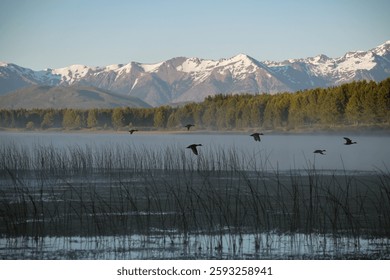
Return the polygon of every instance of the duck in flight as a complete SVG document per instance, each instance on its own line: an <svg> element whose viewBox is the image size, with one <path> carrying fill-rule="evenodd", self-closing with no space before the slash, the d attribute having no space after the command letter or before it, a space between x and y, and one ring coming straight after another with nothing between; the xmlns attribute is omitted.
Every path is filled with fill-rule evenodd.
<svg viewBox="0 0 390 280"><path fill-rule="evenodd" d="M128 133L132 134L137 131L139 130L135 129L132 129L128 131L130 132Z"/></svg>
<svg viewBox="0 0 390 280"><path fill-rule="evenodd" d="M353 142L350 138L344 137L344 138L346 142L345 141L344 145L348 145L357 144L357 142Z"/></svg>
<svg viewBox="0 0 390 280"><path fill-rule="evenodd" d="M197 145L198 146L202 146L202 144L193 144L189 145L188 147L185 147L191 149L194 154L197 155L198 155Z"/></svg>
<svg viewBox="0 0 390 280"><path fill-rule="evenodd" d="M260 136L261 135L263 135L263 133L252 133L254 134L249 135L253 137L255 141L259 141L260 142L261 141Z"/></svg>
<svg viewBox="0 0 390 280"><path fill-rule="evenodd" d="M190 130L191 127L196 125L191 124L188 124L184 126L188 129L186 130Z"/></svg>
<svg viewBox="0 0 390 280"><path fill-rule="evenodd" d="M319 153L317 154L326 155L323 153L327 151L325 150L315 150L314 153Z"/></svg>

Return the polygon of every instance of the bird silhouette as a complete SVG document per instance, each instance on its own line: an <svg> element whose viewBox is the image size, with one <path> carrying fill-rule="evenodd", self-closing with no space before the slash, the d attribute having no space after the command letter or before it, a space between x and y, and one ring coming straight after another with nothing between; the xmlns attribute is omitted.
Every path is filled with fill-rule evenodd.
<svg viewBox="0 0 390 280"><path fill-rule="evenodd" d="M132 129L128 131L130 132L128 133L132 134L137 131L139 130L135 129Z"/></svg>
<svg viewBox="0 0 390 280"><path fill-rule="evenodd" d="M260 136L261 135L263 135L263 133L252 133L254 134L249 135L253 137L255 141L259 141L260 142L261 141Z"/></svg>
<svg viewBox="0 0 390 280"><path fill-rule="evenodd" d="M184 126L188 129L186 130L190 130L191 127L196 125L191 124L188 124Z"/></svg>
<svg viewBox="0 0 390 280"><path fill-rule="evenodd" d="M322 155L326 155L323 153L327 151L325 150L316 150L312 153L317 153Z"/></svg>
<svg viewBox="0 0 390 280"><path fill-rule="evenodd" d="M188 148L192 150L195 155L199 155L198 154L197 146L202 146L202 144L192 144L187 147L185 148Z"/></svg>
<svg viewBox="0 0 390 280"><path fill-rule="evenodd" d="M348 145L357 144L357 142L351 142L353 141L349 138L345 137L343 138L347 141L344 143L344 145Z"/></svg>

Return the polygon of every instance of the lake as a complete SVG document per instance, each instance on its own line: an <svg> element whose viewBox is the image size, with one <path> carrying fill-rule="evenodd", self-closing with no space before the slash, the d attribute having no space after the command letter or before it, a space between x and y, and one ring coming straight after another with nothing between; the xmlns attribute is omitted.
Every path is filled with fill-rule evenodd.
<svg viewBox="0 0 390 280"><path fill-rule="evenodd" d="M354 145L344 145L344 134L337 135L317 134L298 134L268 135L261 136L261 142L256 142L247 134L197 134L192 132L188 133L168 134L161 133L151 134L136 133L132 135L122 132L114 133L23 133L0 132L0 143L5 144L11 142L32 147L36 145L50 145L61 148L76 145L80 146L91 145L96 147L128 145L135 148L144 148L152 151L163 150L168 147L185 150L190 156L192 151L184 149L192 143L200 143L204 146L199 148L200 154L205 157L212 151L221 150L229 151L234 150L242 156L254 157L261 162L262 167L272 170L278 169L282 171L293 169L306 169L314 164L317 169L328 170L369 171L390 168L390 136L362 135L350 136L352 140L358 143ZM313 154L315 149L326 149L326 155Z"/></svg>
<svg viewBox="0 0 390 280"><path fill-rule="evenodd" d="M258 143L246 133L213 134L209 133L136 133L132 135L124 132L86 133L70 133L0 132L0 258L9 259L390 259L390 178L388 169L390 162L389 136L356 135L349 137L358 144L344 145L344 135L308 134L277 134L263 135ZM201 144L198 157L185 147L193 143ZM312 153L317 149L326 149L325 155Z"/></svg>

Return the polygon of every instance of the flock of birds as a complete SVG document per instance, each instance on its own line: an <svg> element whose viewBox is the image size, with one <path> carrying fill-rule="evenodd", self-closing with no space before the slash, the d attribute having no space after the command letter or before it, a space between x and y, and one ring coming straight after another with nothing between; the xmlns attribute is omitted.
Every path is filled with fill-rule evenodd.
<svg viewBox="0 0 390 280"><path fill-rule="evenodd" d="M342 137L346 140L345 141L344 145L348 145L357 144L357 142L353 141L349 138L347 137ZM315 150L314 153L318 154L325 155L326 150Z"/></svg>
<svg viewBox="0 0 390 280"><path fill-rule="evenodd" d="M191 149L194 154L197 155L198 155L198 151L197 147L202 146L202 144L192 144L185 148ZM251 134L250 136L254 138L254 140L260 142L261 140L260 135L265 135L262 133L256 133L258 132ZM350 138L346 137L342 137L346 140L345 141L344 145L348 145L357 144L357 142L353 141ZM326 150L322 149L318 149L313 152L313 153L318 154L325 155ZM186 127L188 131L189 131L191 127L196 126L193 124L188 124L183 127ZM131 134L138 131L137 129L133 129L129 130L130 135Z"/></svg>

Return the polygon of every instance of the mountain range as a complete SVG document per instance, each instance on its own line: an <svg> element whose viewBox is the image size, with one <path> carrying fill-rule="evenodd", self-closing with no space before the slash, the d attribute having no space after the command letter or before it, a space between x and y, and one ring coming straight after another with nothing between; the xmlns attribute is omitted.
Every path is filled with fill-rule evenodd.
<svg viewBox="0 0 390 280"><path fill-rule="evenodd" d="M138 108L143 108L150 107L150 105L137 98L114 94L108 91L97 88L84 86L53 86L35 85L19 89L9 94L0 97L0 108L14 109L19 108L32 109L36 108L45 109L51 108L56 109L71 108L75 109L98 108L133 107Z"/></svg>
<svg viewBox="0 0 390 280"><path fill-rule="evenodd" d="M85 94L86 89L106 95L121 97L131 97L133 101L138 100L134 106L146 106L146 103L153 106L191 102L199 102L209 95L237 93L265 93L292 92L306 89L335 86L357 80L372 80L378 82L390 77L390 40L370 50L348 52L340 58L330 58L324 55L299 59L291 59L279 62L271 61L265 61L261 62L245 54L239 54L229 59L211 60L196 58L177 57L155 64L149 64L133 62L126 64L118 64L101 67L90 67L83 65L73 65L63 68L36 71L10 63L0 63L0 107L9 107L11 101L13 107L26 107L28 102L35 102L34 106L38 105L60 107L79 107L86 108L96 106L93 102L94 94ZM66 91L73 92L73 101L63 98L59 98L57 86L64 95ZM112 106L129 106L126 99L124 105L120 101L110 102ZM75 96L83 92L84 104L80 103ZM46 92L41 99L33 101L39 93ZM52 92L57 92L57 98L51 98ZM89 105L88 97L92 98ZM30 94L31 101L27 101ZM110 107L108 100L106 107Z"/></svg>

